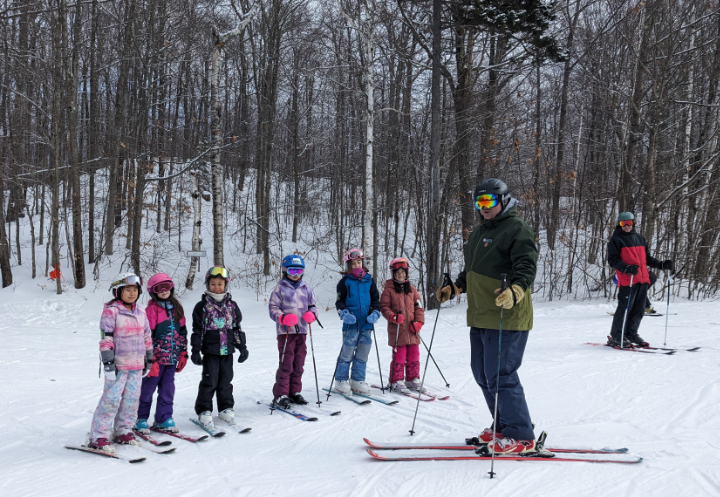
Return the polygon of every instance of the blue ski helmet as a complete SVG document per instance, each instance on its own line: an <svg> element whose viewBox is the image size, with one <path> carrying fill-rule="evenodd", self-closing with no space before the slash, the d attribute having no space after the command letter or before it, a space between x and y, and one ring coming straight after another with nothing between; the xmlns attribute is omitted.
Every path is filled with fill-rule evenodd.
<svg viewBox="0 0 720 497"><path fill-rule="evenodd" d="M303 258L299 255L288 255L284 257L281 264L282 272L285 273L288 267L292 267L301 268L305 269L305 262Z"/></svg>

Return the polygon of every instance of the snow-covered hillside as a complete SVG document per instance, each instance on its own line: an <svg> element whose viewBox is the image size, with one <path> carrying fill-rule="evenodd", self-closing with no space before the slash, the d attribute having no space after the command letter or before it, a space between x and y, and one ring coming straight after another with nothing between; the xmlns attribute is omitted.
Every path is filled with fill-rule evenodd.
<svg viewBox="0 0 720 497"><path fill-rule="evenodd" d="M0 426L6 435L0 451L0 494L5 495L322 495L551 495L555 496L610 495L720 495L719 433L720 419L719 302L672 302L667 346L702 346L702 350L669 356L623 352L584 344L602 341L609 331L611 303L537 303L535 324L520 372L537 432L549 431L548 445L559 447L625 447L645 461L636 465L496 461L497 478L487 479L488 462L379 462L366 455L363 437L379 442L461 442L490 424L490 416L470 372L468 328L464 325L465 304L441 310L432 351L451 386L449 401L421 402L414 438L409 433L416 402L402 396L397 406L359 406L337 396L322 405L342 410L340 417L321 417L317 423L304 422L255 404L259 400L270 400L277 360L274 329L263 298L237 284L231 291L243 311L250 357L244 364L235 364L235 409L240 423L252 427L250 435L233 434L196 444L175 440L176 453L165 455L146 454L149 460L135 465L63 449L64 444L82 444L103 385L98 376L98 321L103 302L110 296L104 287L70 290L61 296L22 275L15 286L0 291L0 392ZM314 345L321 388L328 385L341 342L340 325L333 308L320 314L325 329L314 328ZM175 419L183 432L199 432L190 422L201 368L190 364L176 378ZM665 320L646 317L639 333L652 344L662 344ZM383 371L387 372L390 354L384 325L377 329ZM312 360L308 353L303 396L315 399ZM333 302L333 281L325 281L318 289L320 301ZM428 365L427 384L444 387L433 364ZM368 380L379 381L374 350L368 364ZM197 302L200 289L182 295L186 308ZM429 345L435 313L431 311L423 335Z"/></svg>

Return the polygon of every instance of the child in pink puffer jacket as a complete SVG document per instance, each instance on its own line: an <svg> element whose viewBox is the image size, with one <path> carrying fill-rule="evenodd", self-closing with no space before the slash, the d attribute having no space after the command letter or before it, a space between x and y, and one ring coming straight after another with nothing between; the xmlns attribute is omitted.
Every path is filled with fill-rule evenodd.
<svg viewBox="0 0 720 497"><path fill-rule="evenodd" d="M126 273L117 276L111 285L113 300L105 304L100 323L101 334L100 351L105 373L104 391L94 414L87 444L91 448L114 452L110 441L114 430L114 442L124 444L137 444L132 430L137 415L142 377L152 364L153 358L153 347L150 327L145 312L136 304L142 289L142 279L135 274Z"/></svg>

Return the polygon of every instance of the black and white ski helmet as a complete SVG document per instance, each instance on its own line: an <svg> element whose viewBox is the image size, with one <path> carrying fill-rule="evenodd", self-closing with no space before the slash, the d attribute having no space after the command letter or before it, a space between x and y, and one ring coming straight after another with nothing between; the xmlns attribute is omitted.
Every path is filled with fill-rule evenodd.
<svg viewBox="0 0 720 497"><path fill-rule="evenodd" d="M508 186L501 179L491 178L485 180L476 186L475 190L474 199L483 194L492 194L497 195L502 209L506 207L511 197Z"/></svg>

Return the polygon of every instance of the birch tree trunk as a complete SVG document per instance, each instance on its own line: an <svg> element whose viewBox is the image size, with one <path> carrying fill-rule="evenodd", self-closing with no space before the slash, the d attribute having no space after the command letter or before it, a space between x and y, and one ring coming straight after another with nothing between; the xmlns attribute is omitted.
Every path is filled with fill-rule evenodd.
<svg viewBox="0 0 720 497"><path fill-rule="evenodd" d="M201 247L201 218L202 200L196 171L191 171L189 175L191 184L191 194L193 206L193 229L191 242L192 246L192 251L199 251ZM192 257L188 275L186 281L185 288L192 291L197 266L199 265L199 257Z"/></svg>

